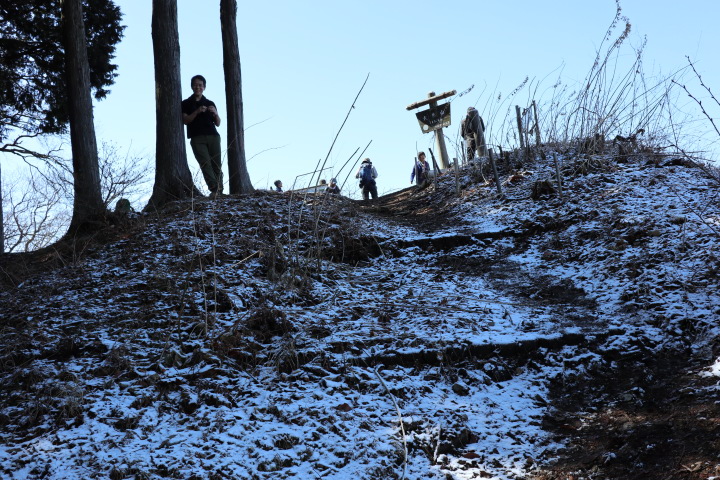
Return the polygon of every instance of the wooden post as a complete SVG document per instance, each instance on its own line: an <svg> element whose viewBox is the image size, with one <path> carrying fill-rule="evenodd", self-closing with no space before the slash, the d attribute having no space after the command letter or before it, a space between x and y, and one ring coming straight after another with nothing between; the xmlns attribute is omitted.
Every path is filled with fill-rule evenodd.
<svg viewBox="0 0 720 480"><path fill-rule="evenodd" d="M489 152L489 157L493 170L494 176L496 183L496 187L499 195L502 195L502 189L498 172L492 149L490 149Z"/></svg>
<svg viewBox="0 0 720 480"><path fill-rule="evenodd" d="M562 180L561 171L557 157L557 153L553 153L554 161L555 165L556 173L558 188L559 195L561 200L565 200L563 199Z"/></svg>
<svg viewBox="0 0 720 480"><path fill-rule="evenodd" d="M479 157L488 157L488 150L485 138L485 131L483 125L483 123L478 113L478 129L476 142L476 146L478 153Z"/></svg>
<svg viewBox="0 0 720 480"><path fill-rule="evenodd" d="M439 176L439 167L435 158L433 150L430 148L428 148L429 152L430 152L432 161L433 163L433 167L435 170L435 177Z"/></svg>
<svg viewBox="0 0 720 480"><path fill-rule="evenodd" d="M453 160L455 173L456 187L456 192L459 197L460 195L460 191L459 174L458 161L456 157L454 157Z"/></svg>
<svg viewBox="0 0 720 480"><path fill-rule="evenodd" d="M518 130L520 141L520 148L523 149L525 148L524 138L523 131L521 113L520 107L516 104L516 114Z"/></svg>
<svg viewBox="0 0 720 480"><path fill-rule="evenodd" d="M536 142L536 146L539 152L539 150L541 145L541 141L539 125L537 110L537 108L535 100L533 100L532 103L534 114L535 127Z"/></svg>
<svg viewBox="0 0 720 480"><path fill-rule="evenodd" d="M439 152L440 156L440 161L443 169L449 169L450 167L449 158L446 147L444 139L444 134L442 128L435 130L435 138L436 146ZM438 104L437 99L429 102L430 109L431 108L437 107ZM436 96L435 91L428 92L428 99Z"/></svg>
<svg viewBox="0 0 720 480"><path fill-rule="evenodd" d="M438 178L440 174L440 170L435 157L433 150L429 147L428 149L430 153L435 173L435 175L433 175L433 183L436 183Z"/></svg>
<svg viewBox="0 0 720 480"><path fill-rule="evenodd" d="M527 117L528 113L528 109L526 109L522 112L525 119L525 125L526 127L524 131L525 135L525 159L528 160L531 158L530 131L529 127L527 128L530 122Z"/></svg>

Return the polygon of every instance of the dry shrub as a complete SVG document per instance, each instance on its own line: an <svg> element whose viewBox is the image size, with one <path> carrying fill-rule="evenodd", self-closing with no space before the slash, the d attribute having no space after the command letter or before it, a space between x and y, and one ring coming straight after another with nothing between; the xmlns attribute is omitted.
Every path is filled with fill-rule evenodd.
<svg viewBox="0 0 720 480"><path fill-rule="evenodd" d="M534 200L538 200L555 194L556 193L556 189L552 181L548 179L541 179L534 182L532 186L531 198Z"/></svg>
<svg viewBox="0 0 720 480"><path fill-rule="evenodd" d="M284 312L268 306L262 306L251 313L245 323L245 327L254 334L257 340L263 342L268 342L274 337L284 335L289 332L295 331L294 326L288 321Z"/></svg>
<svg viewBox="0 0 720 480"><path fill-rule="evenodd" d="M276 348L271 355L271 360L277 371L280 372L288 373L293 371L299 367L300 363L296 346L296 338L287 332L278 343Z"/></svg>
<svg viewBox="0 0 720 480"><path fill-rule="evenodd" d="M585 175L592 173L601 173L606 172L608 173L617 171L617 165L610 159L604 156L589 156L585 158L579 158L564 167L563 171L563 175L573 177Z"/></svg>

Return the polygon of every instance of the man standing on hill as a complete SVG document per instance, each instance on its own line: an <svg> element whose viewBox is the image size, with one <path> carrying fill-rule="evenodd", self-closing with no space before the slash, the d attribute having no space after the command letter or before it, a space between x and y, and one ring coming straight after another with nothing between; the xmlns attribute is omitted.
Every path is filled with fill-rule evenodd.
<svg viewBox="0 0 720 480"><path fill-rule="evenodd" d="M212 197L216 197L223 189L220 137L216 129L221 123L215 104L203 95L206 85L206 79L201 75L195 75L191 80L193 95L182 101L183 122L187 127L187 134L195 157L199 163L204 178Z"/></svg>
<svg viewBox="0 0 720 480"><path fill-rule="evenodd" d="M487 156L487 148L485 144L485 137L484 132L485 128L484 123L482 118L474 107L469 107L466 115L461 124L461 135L465 140L466 144L467 160L470 161L475 157L475 153L479 146L482 156ZM479 143L479 145L476 144L476 136Z"/></svg>
<svg viewBox="0 0 720 480"><path fill-rule="evenodd" d="M372 195L372 199L377 199L377 191L376 180L378 174L370 159L366 157L362 162L360 167L355 177L360 179L359 187L362 189L363 199L368 200L369 196Z"/></svg>

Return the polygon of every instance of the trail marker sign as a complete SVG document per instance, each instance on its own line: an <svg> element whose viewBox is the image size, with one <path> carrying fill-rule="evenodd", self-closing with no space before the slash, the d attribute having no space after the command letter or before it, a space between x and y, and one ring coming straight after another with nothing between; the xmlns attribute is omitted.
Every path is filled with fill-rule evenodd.
<svg viewBox="0 0 720 480"><path fill-rule="evenodd" d="M423 133L428 133L448 126L451 124L450 103L445 103L441 105L432 106L426 110L415 113Z"/></svg>
<svg viewBox="0 0 720 480"><path fill-rule="evenodd" d="M447 151L444 140L444 135L442 132L442 128L450 125L450 106L449 102L439 106L437 102L456 94L456 90L451 90L438 95L433 92L428 92L428 98L411 104L406 107L406 110L412 110L429 104L429 109L416 114L419 123L424 134L425 133L434 132L436 142L440 156L442 168L447 170L450 166Z"/></svg>

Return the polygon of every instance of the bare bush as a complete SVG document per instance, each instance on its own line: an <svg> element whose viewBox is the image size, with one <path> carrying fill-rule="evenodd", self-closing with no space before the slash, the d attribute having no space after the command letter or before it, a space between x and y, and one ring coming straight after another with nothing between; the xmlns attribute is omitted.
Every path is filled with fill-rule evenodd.
<svg viewBox="0 0 720 480"><path fill-rule="evenodd" d="M515 90L505 97L494 92L487 99L481 113L487 121L486 130L489 145L517 151L531 133L542 138L543 146L534 153L542 154L542 148L570 150L578 153L601 154L610 153L606 149L615 137L626 138L638 136L632 152L620 152L623 158L634 152L661 156L676 148L677 142L673 142L673 132L678 132L681 127L691 127L692 118L681 113L677 100L679 92L675 82L684 76L689 68L681 68L669 75L646 76L643 58L645 41L638 47L630 46L628 40L631 30L630 21L622 15L620 4L617 0L615 15L596 52L593 63L583 81L577 85L564 83L561 72L552 85L547 88L543 86L544 80L524 79ZM519 132L514 102L508 100L524 96L528 99L518 102L522 113ZM537 122L534 115L533 102L537 107Z"/></svg>
<svg viewBox="0 0 720 480"><path fill-rule="evenodd" d="M33 170L29 170L24 178L18 177L5 181L3 185L3 218L5 237L5 252L29 251L35 250L49 245L59 237L70 222L70 210L62 207L63 191L55 184L46 182L44 178Z"/></svg>
<svg viewBox="0 0 720 480"><path fill-rule="evenodd" d="M27 162L27 169L20 170L13 176L5 176L3 181L2 208L6 252L32 251L50 245L60 237L68 227L72 216L73 200L73 179L70 161L50 156L39 164ZM108 208L121 198L126 198L137 204L146 196L149 184L148 163L143 157L122 151L113 143L103 143L100 153L100 162L101 184L104 205Z"/></svg>
<svg viewBox="0 0 720 480"><path fill-rule="evenodd" d="M711 112L712 108L720 109L720 103L713 93L710 87L706 85L702 77L695 67L694 63L687 57L688 64L694 75L694 80L698 82L700 86L700 91L704 93L704 98L697 93L693 93L690 87L673 79L673 83L681 87L686 94L699 109L709 125L710 134L714 137L714 141L710 141L708 147L720 142L720 131ZM674 144L686 159L699 166L712 178L720 184L720 170L718 167L718 158L712 158L713 155L704 150L694 151L688 151L688 149L680 147L679 134L674 128L673 133ZM708 100L707 104L702 100ZM717 153L717 147L714 152Z"/></svg>

